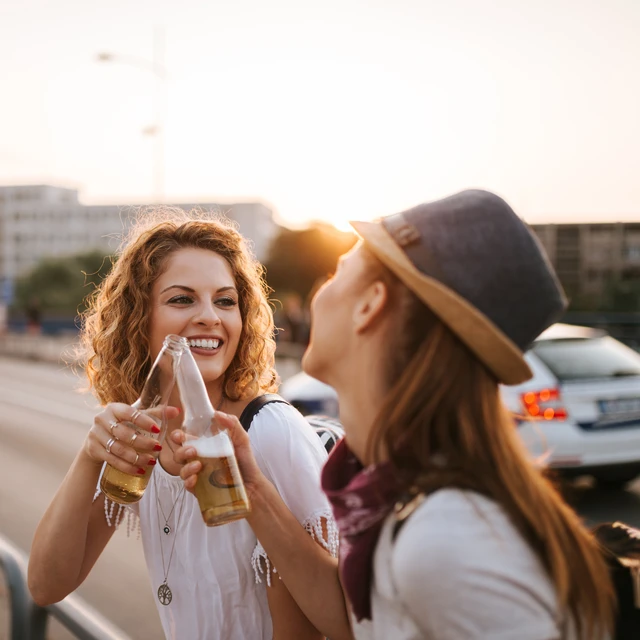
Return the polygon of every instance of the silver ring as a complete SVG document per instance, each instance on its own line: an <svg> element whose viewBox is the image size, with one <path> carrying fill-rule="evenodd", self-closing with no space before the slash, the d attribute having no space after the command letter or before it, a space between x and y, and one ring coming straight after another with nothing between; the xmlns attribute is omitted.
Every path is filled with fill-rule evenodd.
<svg viewBox="0 0 640 640"><path fill-rule="evenodd" d="M115 442L116 440L116 438L112 438L107 442L106 449L107 453L111 453L111 448Z"/></svg>
<svg viewBox="0 0 640 640"><path fill-rule="evenodd" d="M130 422L135 423L138 418L141 414L140 410L138 410L136 409L132 415L130 421Z"/></svg>
<svg viewBox="0 0 640 640"><path fill-rule="evenodd" d="M117 439L113 432L114 428L118 425L118 422L116 421L112 421L109 425L109 427L112 437Z"/></svg>
<svg viewBox="0 0 640 640"><path fill-rule="evenodd" d="M132 437L129 442L129 445L133 446L134 443L138 436L138 433L136 432L135 431Z"/></svg>
<svg viewBox="0 0 640 640"><path fill-rule="evenodd" d="M136 451L136 456L135 460L133 464L135 466L137 466L139 458L139 455Z"/></svg>

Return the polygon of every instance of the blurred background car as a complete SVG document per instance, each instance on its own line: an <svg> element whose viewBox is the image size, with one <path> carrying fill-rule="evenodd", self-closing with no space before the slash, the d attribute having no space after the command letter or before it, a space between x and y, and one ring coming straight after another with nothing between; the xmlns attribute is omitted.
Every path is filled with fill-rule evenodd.
<svg viewBox="0 0 640 640"><path fill-rule="evenodd" d="M501 393L505 404L515 417L515 422L526 446L535 458L544 458L545 464L566 477L592 475L602 487L619 489L640 475L640 354L598 329L556 323L543 333L534 343L526 358L533 372L533 378L521 385L511 387L501 386ZM287 380L280 389L280 394L305 414L323 414L334 417L338 416L338 401L334 389L300 372Z"/></svg>

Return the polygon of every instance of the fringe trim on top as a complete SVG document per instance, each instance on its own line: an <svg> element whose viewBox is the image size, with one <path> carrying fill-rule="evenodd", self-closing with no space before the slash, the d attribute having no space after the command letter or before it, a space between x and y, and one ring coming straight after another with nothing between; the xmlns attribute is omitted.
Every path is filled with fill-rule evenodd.
<svg viewBox="0 0 640 640"><path fill-rule="evenodd" d="M126 519L126 525L127 537L131 537L135 530L138 541L141 537L141 526L139 517L130 507L113 502L104 495L104 506L105 518L108 526L118 528ZM99 487L94 495L93 502L95 502L101 494Z"/></svg>
<svg viewBox="0 0 640 640"><path fill-rule="evenodd" d="M337 557L339 545L339 533L334 519L330 510L326 509L316 512L306 519L302 525L312 538L320 543L333 557ZM271 587L271 573L278 574L276 567L272 566L267 554L258 540L251 557L251 564L254 570L255 578L257 584L262 583L262 575L266 576L267 585ZM326 528L326 537L323 528L323 523Z"/></svg>

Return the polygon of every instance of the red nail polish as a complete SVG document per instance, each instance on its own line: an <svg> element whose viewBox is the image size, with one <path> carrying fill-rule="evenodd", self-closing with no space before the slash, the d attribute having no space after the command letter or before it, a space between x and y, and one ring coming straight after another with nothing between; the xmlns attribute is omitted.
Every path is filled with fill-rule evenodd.
<svg viewBox="0 0 640 640"><path fill-rule="evenodd" d="M156 460L154 459L150 459L148 463L149 466L152 466L156 464Z"/></svg>
<svg viewBox="0 0 640 640"><path fill-rule="evenodd" d="M162 446L158 444L155 444L153 450L156 451L160 451L162 450Z"/></svg>
<svg viewBox="0 0 640 640"><path fill-rule="evenodd" d="M146 473L146 470L141 468L138 468L138 474L143 475Z"/></svg>
<svg viewBox="0 0 640 640"><path fill-rule="evenodd" d="M155 434L159 434L160 432L160 430L157 425L154 424L151 428L151 432Z"/></svg>

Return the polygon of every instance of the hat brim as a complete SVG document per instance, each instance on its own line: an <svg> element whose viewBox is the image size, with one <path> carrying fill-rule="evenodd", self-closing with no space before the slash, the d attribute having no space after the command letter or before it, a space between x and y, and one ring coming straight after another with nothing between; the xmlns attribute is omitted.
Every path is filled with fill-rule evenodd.
<svg viewBox="0 0 640 640"><path fill-rule="evenodd" d="M350 221L351 225L362 238L369 249L445 323L472 352L494 373L500 382L509 385L515 385L526 381L532 377L532 372L521 351L496 325L472 305L450 288L431 277L425 275L417 269L380 222Z"/></svg>

